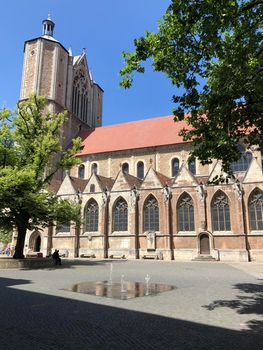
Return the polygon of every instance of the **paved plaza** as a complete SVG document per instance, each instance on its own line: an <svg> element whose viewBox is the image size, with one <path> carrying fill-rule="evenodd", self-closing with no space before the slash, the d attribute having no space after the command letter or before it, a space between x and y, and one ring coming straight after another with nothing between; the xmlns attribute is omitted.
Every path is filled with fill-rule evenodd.
<svg viewBox="0 0 263 350"><path fill-rule="evenodd" d="M263 350L263 264L253 263L187 262L101 260L63 260L61 266L40 269L24 270L12 269L0 271L0 303L1 307L0 330L0 349L28 349L32 350L51 349L82 349L114 350L137 349L178 349L183 350L216 349ZM143 282L148 273L152 283L164 283L174 285L176 289L153 296L147 296L125 300L112 299L68 291L74 284L89 281L104 281L109 279L111 264L112 263L112 282L119 282L123 274L126 281L134 281Z"/></svg>

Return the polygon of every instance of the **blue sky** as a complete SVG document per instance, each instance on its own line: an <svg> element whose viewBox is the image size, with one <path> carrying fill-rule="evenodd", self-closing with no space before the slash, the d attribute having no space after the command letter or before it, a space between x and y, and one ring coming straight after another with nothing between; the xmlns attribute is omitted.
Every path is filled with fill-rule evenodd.
<svg viewBox="0 0 263 350"><path fill-rule="evenodd" d="M88 63L93 75L94 80L101 85L104 90L103 125L106 125L166 115L170 115L173 107L171 99L174 89L166 77L160 73L154 73L149 68L145 74L136 75L133 87L129 90L125 90L119 86L120 77L119 72L124 63L120 52L133 50L133 39L144 34L145 30L153 31L157 30L157 22L162 16L169 4L170 0L73 0L9 0L0 2L1 23L0 40L1 45L0 64L0 107L14 108L19 97L23 59L23 47L24 41L42 35L42 21L51 12L52 18L56 24L54 37L62 43L66 48L71 47L74 55L81 54L82 48L86 48Z"/></svg>

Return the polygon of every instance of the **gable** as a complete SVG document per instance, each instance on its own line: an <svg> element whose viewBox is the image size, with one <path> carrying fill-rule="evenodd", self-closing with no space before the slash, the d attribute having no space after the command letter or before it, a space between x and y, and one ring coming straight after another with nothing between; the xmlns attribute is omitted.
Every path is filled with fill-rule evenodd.
<svg viewBox="0 0 263 350"><path fill-rule="evenodd" d="M77 85L78 83L82 86L85 86L86 88L91 86L92 78L89 70L85 53L82 53L76 60L74 64L74 74L73 81L74 85Z"/></svg>
<svg viewBox="0 0 263 350"><path fill-rule="evenodd" d="M253 157L249 167L247 171L243 180L243 183L252 182L262 181L263 180L263 176L262 169L256 158Z"/></svg>
<svg viewBox="0 0 263 350"><path fill-rule="evenodd" d="M177 176L172 184L172 187L191 186L197 186L198 184L197 180L196 179L191 173L188 168L185 164L184 160L180 168Z"/></svg>
<svg viewBox="0 0 263 350"><path fill-rule="evenodd" d="M67 174L62 182L60 187L57 193L58 196L69 195L74 195L76 194L76 190L75 190L70 178L71 177Z"/></svg>
<svg viewBox="0 0 263 350"><path fill-rule="evenodd" d="M87 184L83 192L84 193L89 193L100 192L102 191L102 187L100 182L97 176L93 173L89 179Z"/></svg>
<svg viewBox="0 0 263 350"><path fill-rule="evenodd" d="M140 188L142 189L157 188L162 188L163 186L158 176L151 166L147 173L142 183Z"/></svg>
<svg viewBox="0 0 263 350"><path fill-rule="evenodd" d="M126 179L125 174L120 170L116 178L112 188L111 191L121 191L130 190L130 186Z"/></svg>
<svg viewBox="0 0 263 350"><path fill-rule="evenodd" d="M217 161L210 175L209 174L208 182L213 181L213 179L217 178L221 178L225 180L228 179L228 183L233 183L233 180L229 178L229 175L222 170L221 162Z"/></svg>

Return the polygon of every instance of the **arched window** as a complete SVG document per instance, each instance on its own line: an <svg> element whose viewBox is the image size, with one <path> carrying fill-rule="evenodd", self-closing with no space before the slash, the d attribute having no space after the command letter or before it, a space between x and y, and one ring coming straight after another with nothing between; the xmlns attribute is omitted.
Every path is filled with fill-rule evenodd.
<svg viewBox="0 0 263 350"><path fill-rule="evenodd" d="M85 175L85 167L82 163L78 168L78 177L84 179Z"/></svg>
<svg viewBox="0 0 263 350"><path fill-rule="evenodd" d="M98 167L96 163L93 163L91 167L91 170L92 174L97 174L97 169Z"/></svg>
<svg viewBox="0 0 263 350"><path fill-rule="evenodd" d="M113 231L127 231L128 227L128 206L126 201L122 198L120 198L116 203L113 210Z"/></svg>
<svg viewBox="0 0 263 350"><path fill-rule="evenodd" d="M159 231L159 209L157 200L151 195L146 201L144 205L144 231Z"/></svg>
<svg viewBox="0 0 263 350"><path fill-rule="evenodd" d="M137 164L137 176L139 179L143 179L144 177L144 163L141 161L140 160Z"/></svg>
<svg viewBox="0 0 263 350"><path fill-rule="evenodd" d="M230 167L233 172L240 172L245 171L248 169L252 159L252 155L251 152L246 152L244 146L242 145L238 145L237 147L239 150L241 154L240 158L236 161L231 163Z"/></svg>
<svg viewBox="0 0 263 350"><path fill-rule="evenodd" d="M178 158L174 158L173 160L172 158L172 177L174 177L178 175L179 169L179 160Z"/></svg>
<svg viewBox="0 0 263 350"><path fill-rule="evenodd" d="M85 231L88 232L94 232L98 231L98 220L99 210L97 202L94 200L90 200L87 205L85 209Z"/></svg>
<svg viewBox="0 0 263 350"><path fill-rule="evenodd" d="M188 164L188 168L192 175L196 175L196 159L189 159Z"/></svg>
<svg viewBox="0 0 263 350"><path fill-rule="evenodd" d="M218 191L215 195L212 201L211 210L212 215L212 219L213 231L227 231L231 230L230 213L229 203L228 198L222 191Z"/></svg>
<svg viewBox="0 0 263 350"><path fill-rule="evenodd" d="M65 222L63 223L57 223L56 229L57 233L69 233L70 231L70 222Z"/></svg>
<svg viewBox="0 0 263 350"><path fill-rule="evenodd" d="M178 202L177 207L177 213L178 231L194 231L195 229L194 216L194 210L193 201L189 194L184 193L181 197Z"/></svg>
<svg viewBox="0 0 263 350"><path fill-rule="evenodd" d="M123 163L122 166L122 171L125 173L129 173L129 164L127 163Z"/></svg>
<svg viewBox="0 0 263 350"><path fill-rule="evenodd" d="M257 189L252 192L252 193L249 198L248 205L249 212L250 228L252 230L263 230L263 192L258 189Z"/></svg>

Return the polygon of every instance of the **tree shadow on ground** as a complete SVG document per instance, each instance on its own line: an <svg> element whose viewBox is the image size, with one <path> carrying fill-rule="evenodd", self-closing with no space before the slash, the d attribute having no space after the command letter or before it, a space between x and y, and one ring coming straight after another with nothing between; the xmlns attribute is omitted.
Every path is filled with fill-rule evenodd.
<svg viewBox="0 0 263 350"><path fill-rule="evenodd" d="M19 349L44 350L58 349L63 350L93 350L113 350L117 349L126 350L164 349L179 350L204 350L208 349L219 350L223 349L240 350L258 350L263 348L262 332L255 327L253 334L245 331L238 331L191 322L179 319L166 317L109 306L99 304L100 300L99 296L95 303L70 299L71 295L63 294L64 298L45 294L25 291L26 286L20 287L21 284L26 285L31 282L27 280L0 278L0 297L1 303L0 332L0 344L3 349L15 350ZM127 305L128 301L122 301Z"/></svg>
<svg viewBox="0 0 263 350"><path fill-rule="evenodd" d="M202 306L211 312L217 308L224 307L230 308L236 310L240 314L250 314L263 315L263 284L263 280L259 279L260 283L257 284L253 283L241 283L233 285L233 289L237 290L243 294L241 294L236 296L236 299L230 300L216 300L208 305ZM263 331L263 321L255 320L250 321L246 324L252 332L258 332Z"/></svg>

